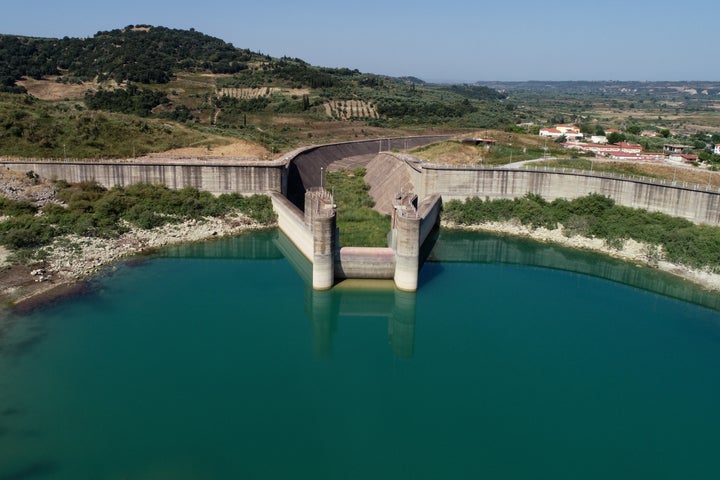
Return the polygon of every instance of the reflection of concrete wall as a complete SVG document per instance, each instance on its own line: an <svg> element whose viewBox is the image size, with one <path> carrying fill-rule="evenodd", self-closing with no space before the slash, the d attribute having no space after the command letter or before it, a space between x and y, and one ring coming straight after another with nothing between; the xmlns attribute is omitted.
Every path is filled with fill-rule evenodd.
<svg viewBox="0 0 720 480"><path fill-rule="evenodd" d="M337 328L337 324L339 305L339 297L330 291L318 291L308 287L305 292L305 311L311 323L313 332L313 350L320 356L329 356L332 350L332 339Z"/></svg>
<svg viewBox="0 0 720 480"><path fill-rule="evenodd" d="M396 290L394 296L394 303L391 315L388 320L388 334L394 354L399 358L403 358L408 359L413 357L414 353L415 326L416 320L416 292L405 292Z"/></svg>
<svg viewBox="0 0 720 480"><path fill-rule="evenodd" d="M685 218L696 223L704 223L712 225L720 225L720 191L698 191L683 187L657 184L647 181L599 176L586 172L552 172L529 170L517 170L457 168L423 165L422 185L418 188L423 192L440 194L445 201L453 199L464 199L475 196L492 199L521 197L529 192L537 194L551 201L557 198L571 199L593 193L602 194L612 198L620 205L665 213L674 216Z"/></svg>
<svg viewBox="0 0 720 480"><path fill-rule="evenodd" d="M720 310L720 296L715 292L705 291L674 276L598 254L573 250L555 245L473 232L456 232L443 230L428 260L446 262L470 262L505 263L536 266L570 271L602 278L699 304L715 309Z"/></svg>
<svg viewBox="0 0 720 480"><path fill-rule="evenodd" d="M339 319L343 317L382 317L388 320L388 337L393 353L399 358L407 359L412 358L414 351L416 308L416 294L411 292L402 292L395 290L389 282L386 288L364 288L362 283L353 288L343 288L326 291L318 291L307 287L305 294L305 310L313 329L313 349L319 356L327 356L332 352L333 338L336 331L343 326Z"/></svg>

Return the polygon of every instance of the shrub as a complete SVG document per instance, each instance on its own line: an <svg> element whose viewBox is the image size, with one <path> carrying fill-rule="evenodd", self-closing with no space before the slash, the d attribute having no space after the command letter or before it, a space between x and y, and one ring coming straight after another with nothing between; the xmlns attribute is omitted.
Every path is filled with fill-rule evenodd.
<svg viewBox="0 0 720 480"><path fill-rule="evenodd" d="M708 267L717 270L720 265L720 227L698 226L688 220L659 213L619 206L610 198L595 193L571 201L560 199L549 202L535 195L530 194L514 200L482 200L478 198L469 199L465 202L451 201L444 205L444 218L462 225L475 224L487 221L507 221L515 218L525 224L535 227L542 226L553 228L559 223L565 227L564 233L568 236L577 235L600 238L611 248L621 249L626 239L632 239L652 246L647 253L648 258L656 262L661 247L667 260L697 268Z"/></svg>
<svg viewBox="0 0 720 480"><path fill-rule="evenodd" d="M0 197L0 214L13 217L0 224L0 244L13 249L30 249L45 245L58 236L72 233L83 236L111 238L128 230L120 220L124 220L140 228L149 229L185 219L212 216L220 216L232 211L241 211L256 221L268 225L274 222L276 218L269 197L261 195L246 197L236 194L215 196L192 188L173 190L161 185L137 184L122 188L118 187L108 190L95 182L72 184L65 182L56 182L57 194L67 205L48 204L43 207L41 215L36 215L38 209L27 202L19 202Z"/></svg>

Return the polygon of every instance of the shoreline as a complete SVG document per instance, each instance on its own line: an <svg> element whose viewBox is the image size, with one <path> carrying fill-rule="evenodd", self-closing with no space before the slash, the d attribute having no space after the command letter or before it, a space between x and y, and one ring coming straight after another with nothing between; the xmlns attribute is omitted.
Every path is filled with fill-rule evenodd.
<svg viewBox="0 0 720 480"><path fill-rule="evenodd" d="M212 239L237 235L247 231L267 229L274 226L260 224L239 213L235 213L220 217L211 217L167 225L149 230L134 228L116 238L109 239L68 236L58 238L49 245L39 250L45 253L46 258L35 263L33 268L21 267L16 275L20 277L30 275L32 279L22 278L14 285L7 286L0 291L0 298L7 309L17 312L24 313L61 298L82 293L85 281L102 270L123 259L139 255L165 246L206 241Z"/></svg>
<svg viewBox="0 0 720 480"><path fill-rule="evenodd" d="M186 221L149 230L134 229L114 239L104 239L70 236L57 239L50 245L41 249L47 252L45 260L34 266L35 270L23 267L18 275L24 276L23 281L2 289L0 296L8 310L25 313L61 298L81 294L85 289L85 281L102 270L121 260L170 245L207 241L211 239L237 235L248 231L272 228L274 225L262 225L238 213L225 216ZM530 239L545 243L552 243L574 249L592 251L630 262L658 269L684 279L709 291L720 292L720 274L690 268L662 260L662 253L658 249L632 240L626 240L620 250L610 247L601 239L576 236L569 237L564 235L562 226L553 230L542 228L533 229L516 221L500 222L487 222L471 225L461 225L443 220L441 227L451 229L484 232Z"/></svg>
<svg viewBox="0 0 720 480"><path fill-rule="evenodd" d="M486 222L470 225L463 225L445 221L441 221L441 226L445 228L468 231L477 231L526 238L545 243L552 243L574 249L591 251L604 254L618 259L657 269L681 278L712 292L720 292L720 274L698 269L694 269L686 266L665 261L660 247L649 245L630 239L624 241L622 248L618 249L608 246L604 240L579 236L565 236L562 225L552 231L542 227L538 228L533 228L512 220L505 222Z"/></svg>

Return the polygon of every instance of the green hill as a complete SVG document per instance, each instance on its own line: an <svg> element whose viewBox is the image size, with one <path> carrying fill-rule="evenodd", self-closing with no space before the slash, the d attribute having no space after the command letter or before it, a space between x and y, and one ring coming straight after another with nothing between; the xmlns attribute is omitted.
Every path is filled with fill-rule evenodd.
<svg viewBox="0 0 720 480"><path fill-rule="evenodd" d="M133 139L135 153L157 152L168 145L183 146L205 142L209 136L240 137L256 142L275 152L306 143L349 139L361 136L399 135L409 133L503 127L514 122L512 105L497 90L477 85L433 85L413 77L394 78L343 68L315 67L297 58L275 58L250 51L196 31L132 25L125 28L98 33L91 38L46 39L0 35L0 90L12 95L0 97L0 108L5 112L0 130L0 154L58 157L64 145L72 144L77 155L114 157L127 156L129 139ZM89 132L80 124L90 111L103 111L122 128L94 128ZM163 141L149 142L149 138L177 123L178 136L159 135Z"/></svg>

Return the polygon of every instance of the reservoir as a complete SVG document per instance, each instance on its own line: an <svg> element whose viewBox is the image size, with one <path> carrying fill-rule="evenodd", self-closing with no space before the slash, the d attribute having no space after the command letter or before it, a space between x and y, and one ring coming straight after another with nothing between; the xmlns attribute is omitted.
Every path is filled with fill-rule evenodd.
<svg viewBox="0 0 720 480"><path fill-rule="evenodd" d="M307 279L307 266L277 230L164 250L119 264L89 281L81 294L23 314L9 314L0 321L0 480L35 479L446 479L467 478L520 479L716 479L720 474L720 297L662 273L596 255L533 242L474 233L442 232L421 271L417 293L398 292L388 283L346 283L326 292L313 291Z"/></svg>

